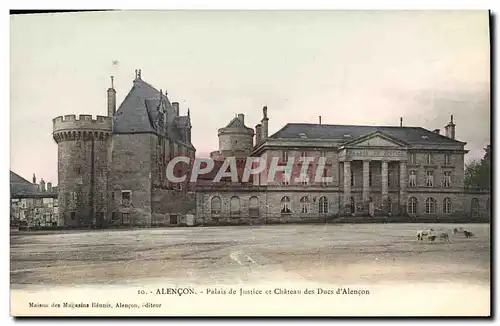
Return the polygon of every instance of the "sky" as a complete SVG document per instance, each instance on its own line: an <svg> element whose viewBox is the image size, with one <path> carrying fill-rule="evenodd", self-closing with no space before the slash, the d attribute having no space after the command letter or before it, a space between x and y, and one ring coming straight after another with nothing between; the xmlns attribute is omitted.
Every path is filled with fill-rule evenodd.
<svg viewBox="0 0 500 326"><path fill-rule="evenodd" d="M57 185L57 146L52 137L52 119L59 115L78 114L107 115L107 90L112 74L119 104L131 89L136 69L142 69L142 79L159 89L167 90L170 100L179 102L182 115L190 108L192 126L192 140L200 157L218 148L217 129L226 126L237 113L245 114L245 125L252 128L261 121L263 105L268 106L269 134L276 132L287 123L317 123L320 115L323 124L398 125L402 116L404 126L419 126L431 130L439 128L442 134L453 113L457 139L468 143L466 161L482 158L486 145L490 143L490 74L489 19L487 11L122 11L114 12L47 14L11 16L11 61L10 120L11 170L30 180L33 174Z"/></svg>

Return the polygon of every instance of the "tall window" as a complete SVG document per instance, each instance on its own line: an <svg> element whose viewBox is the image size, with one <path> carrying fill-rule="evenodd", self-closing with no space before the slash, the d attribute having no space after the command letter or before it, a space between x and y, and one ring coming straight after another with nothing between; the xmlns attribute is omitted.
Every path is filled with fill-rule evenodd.
<svg viewBox="0 0 500 326"><path fill-rule="evenodd" d="M239 197L233 196L230 200L230 212L231 216L239 216L240 214L240 201Z"/></svg>
<svg viewBox="0 0 500 326"><path fill-rule="evenodd" d="M433 187L434 181L434 171L426 171L426 186L429 187Z"/></svg>
<svg viewBox="0 0 500 326"><path fill-rule="evenodd" d="M282 185L289 185L290 183L290 176L288 174L284 173L282 173Z"/></svg>
<svg viewBox="0 0 500 326"><path fill-rule="evenodd" d="M428 214L435 214L436 210L436 201L434 198L430 197L426 199L426 207L425 212Z"/></svg>
<svg viewBox="0 0 500 326"><path fill-rule="evenodd" d="M291 213L290 198L286 196L281 199L281 213L284 214L289 214Z"/></svg>
<svg viewBox="0 0 500 326"><path fill-rule="evenodd" d="M417 181L416 183L417 177L416 179L417 175L416 171L410 171L409 178L409 187L416 187Z"/></svg>
<svg viewBox="0 0 500 326"><path fill-rule="evenodd" d="M354 172L351 168L351 186L354 186L354 175L355 177Z"/></svg>
<svg viewBox="0 0 500 326"><path fill-rule="evenodd" d="M285 169L282 174L282 184L284 185L288 185L290 184L291 174L292 171L287 168L289 167L285 167Z"/></svg>
<svg viewBox="0 0 500 326"><path fill-rule="evenodd" d="M288 160L288 153L287 151L283 151L282 154L282 161L287 162Z"/></svg>
<svg viewBox="0 0 500 326"><path fill-rule="evenodd" d="M373 175L371 169L369 172L369 186L371 187L373 184Z"/></svg>
<svg viewBox="0 0 500 326"><path fill-rule="evenodd" d="M211 200L211 214L220 214L221 212L221 207L222 205L220 197L213 197Z"/></svg>
<svg viewBox="0 0 500 326"><path fill-rule="evenodd" d="M451 199L447 197L443 201L443 212L446 214L450 214L451 212Z"/></svg>
<svg viewBox="0 0 500 326"><path fill-rule="evenodd" d="M414 153L410 153L409 156L409 164L416 164L416 154Z"/></svg>
<svg viewBox="0 0 500 326"><path fill-rule="evenodd" d="M126 206L130 206L131 198L131 192L129 191L122 191L121 196L122 194L122 205Z"/></svg>
<svg viewBox="0 0 500 326"><path fill-rule="evenodd" d="M305 196L300 199L301 209L301 213L305 214L309 213L309 198Z"/></svg>
<svg viewBox="0 0 500 326"><path fill-rule="evenodd" d="M328 199L324 196L319 199L319 204L318 211L320 214L324 214L328 213Z"/></svg>
<svg viewBox="0 0 500 326"><path fill-rule="evenodd" d="M257 197L253 196L254 197L250 197L249 204L249 213L250 217L258 217L259 215L259 201Z"/></svg>
<svg viewBox="0 0 500 326"><path fill-rule="evenodd" d="M479 202L478 198L472 198L471 203L471 212L472 216L477 217L479 214Z"/></svg>
<svg viewBox="0 0 500 326"><path fill-rule="evenodd" d="M408 213L413 215L417 213L417 204L418 202L416 197L412 197L409 199L408 206Z"/></svg>
<svg viewBox="0 0 500 326"><path fill-rule="evenodd" d="M451 154L444 154L444 164L446 165L450 165L451 163Z"/></svg>
<svg viewBox="0 0 500 326"><path fill-rule="evenodd" d="M451 171L446 171L444 172L443 181L443 186L446 187L451 187Z"/></svg>
<svg viewBox="0 0 500 326"><path fill-rule="evenodd" d="M426 155L426 163L427 165L431 165L432 163L432 153L431 155L430 153Z"/></svg>
<svg viewBox="0 0 500 326"><path fill-rule="evenodd" d="M388 213L392 213L392 201L390 197L387 200L387 211Z"/></svg>

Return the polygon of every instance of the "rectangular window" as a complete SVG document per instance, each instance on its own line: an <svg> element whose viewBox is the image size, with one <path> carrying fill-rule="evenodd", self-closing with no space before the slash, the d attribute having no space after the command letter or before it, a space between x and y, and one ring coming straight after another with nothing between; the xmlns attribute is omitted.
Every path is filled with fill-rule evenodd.
<svg viewBox="0 0 500 326"><path fill-rule="evenodd" d="M432 171L427 171L426 174L426 186L429 187L433 187L434 181L434 172Z"/></svg>
<svg viewBox="0 0 500 326"><path fill-rule="evenodd" d="M444 157L444 164L446 165L450 165L451 163L451 154L445 154Z"/></svg>
<svg viewBox="0 0 500 326"><path fill-rule="evenodd" d="M122 213L122 223L127 223L127 225L130 221L130 213Z"/></svg>
<svg viewBox="0 0 500 326"><path fill-rule="evenodd" d="M75 220L76 214L76 212L72 212L70 213L71 219L71 220Z"/></svg>
<svg viewBox="0 0 500 326"><path fill-rule="evenodd" d="M373 184L373 174L371 170L369 172L369 186L371 187Z"/></svg>
<svg viewBox="0 0 500 326"><path fill-rule="evenodd" d="M131 205L130 204L131 198L131 192L129 191L122 191L121 196L122 194L122 205L127 206Z"/></svg>
<svg viewBox="0 0 500 326"><path fill-rule="evenodd" d="M323 178L327 178L329 177L328 173L329 174L327 169L324 169L323 172L322 176ZM327 185L330 183L327 181L323 181L322 179L321 184L322 185Z"/></svg>
<svg viewBox="0 0 500 326"><path fill-rule="evenodd" d="M417 177L416 172L417 171L410 171L409 178L409 187L416 187L416 178L417 180L416 175Z"/></svg>
<svg viewBox="0 0 500 326"><path fill-rule="evenodd" d="M451 171L445 171L444 174L443 186L446 187L451 187Z"/></svg>
<svg viewBox="0 0 500 326"><path fill-rule="evenodd" d="M289 185L290 183L290 175L284 172L282 175L282 185Z"/></svg>
<svg viewBox="0 0 500 326"><path fill-rule="evenodd" d="M282 154L282 160L283 162L287 162L288 160L288 153L287 151L283 151Z"/></svg>
<svg viewBox="0 0 500 326"><path fill-rule="evenodd" d="M75 169L75 174L78 175L82 174L81 173L81 167L79 166L75 166L74 171Z"/></svg>
<svg viewBox="0 0 500 326"><path fill-rule="evenodd" d="M426 164L428 165L432 165L432 156L431 154L427 154L426 157Z"/></svg>
<svg viewBox="0 0 500 326"><path fill-rule="evenodd" d="M416 154L414 153L410 153L409 156L409 164L416 164Z"/></svg>
<svg viewBox="0 0 500 326"><path fill-rule="evenodd" d="M355 171L351 170L351 186L354 186L354 172Z"/></svg>

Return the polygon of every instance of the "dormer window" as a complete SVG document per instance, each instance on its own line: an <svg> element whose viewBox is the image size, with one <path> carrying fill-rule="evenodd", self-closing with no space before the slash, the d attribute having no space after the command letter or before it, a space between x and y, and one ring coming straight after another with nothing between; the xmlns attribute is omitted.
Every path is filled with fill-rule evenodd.
<svg viewBox="0 0 500 326"><path fill-rule="evenodd" d="M349 138L352 136L349 134L344 134L343 138L344 137L345 138Z"/></svg>
<svg viewBox="0 0 500 326"><path fill-rule="evenodd" d="M304 133L299 133L299 137L303 139L307 138L307 135Z"/></svg>
<svg viewBox="0 0 500 326"><path fill-rule="evenodd" d="M428 139L428 136L424 136L426 135L420 137L423 139Z"/></svg>

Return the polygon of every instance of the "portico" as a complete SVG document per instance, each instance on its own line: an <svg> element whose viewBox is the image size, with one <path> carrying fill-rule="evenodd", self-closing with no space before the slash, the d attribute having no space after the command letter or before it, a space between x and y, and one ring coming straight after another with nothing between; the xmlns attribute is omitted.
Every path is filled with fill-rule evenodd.
<svg viewBox="0 0 500 326"><path fill-rule="evenodd" d="M392 212L392 202L389 196L389 190L397 195L399 203L400 211L404 211L406 203L407 155L407 151L403 144L391 143L385 142L382 147L381 141L376 141L375 145L367 144L353 144L339 149L339 164L343 165L343 189L344 211L349 214L358 213L366 215L373 215L379 208L384 215ZM380 200L380 207L375 207L373 197L377 196ZM391 188L389 181L390 174L391 176ZM360 174L361 179L355 177ZM373 182L375 178L378 182ZM374 138L371 138L373 144ZM374 174L375 170L378 175Z"/></svg>

